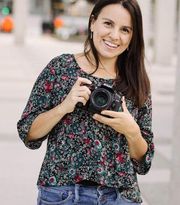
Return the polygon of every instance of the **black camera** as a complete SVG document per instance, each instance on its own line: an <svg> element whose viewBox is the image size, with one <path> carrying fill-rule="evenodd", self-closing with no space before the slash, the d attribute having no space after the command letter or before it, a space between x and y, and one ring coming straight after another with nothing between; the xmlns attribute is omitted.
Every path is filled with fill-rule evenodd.
<svg viewBox="0 0 180 205"><path fill-rule="evenodd" d="M107 84L104 84L98 87L95 87L87 85L91 91L91 94L89 99L84 107L89 111L93 113L99 113L103 110L109 110L118 111L120 107L121 99L121 97L114 91L113 87Z"/></svg>

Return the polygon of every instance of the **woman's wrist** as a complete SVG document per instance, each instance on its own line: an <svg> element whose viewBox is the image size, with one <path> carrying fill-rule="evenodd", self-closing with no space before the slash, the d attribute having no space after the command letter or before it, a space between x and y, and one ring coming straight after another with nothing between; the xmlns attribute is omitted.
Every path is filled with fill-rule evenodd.
<svg viewBox="0 0 180 205"><path fill-rule="evenodd" d="M131 131L126 134L126 137L128 142L132 142L132 143L136 141L140 138L142 137L141 134L141 133L140 129L138 125L137 125L132 129L131 130Z"/></svg>
<svg viewBox="0 0 180 205"><path fill-rule="evenodd" d="M141 134L140 127L136 132L132 133L134 134L130 136L126 136L126 137L128 144L131 157L132 158L136 159L136 160L140 161L144 155L147 151L148 147L148 145L144 138L143 138Z"/></svg>
<svg viewBox="0 0 180 205"><path fill-rule="evenodd" d="M68 112L64 106L63 107L63 103L59 104L56 108L56 113L57 115L60 119L65 116Z"/></svg>

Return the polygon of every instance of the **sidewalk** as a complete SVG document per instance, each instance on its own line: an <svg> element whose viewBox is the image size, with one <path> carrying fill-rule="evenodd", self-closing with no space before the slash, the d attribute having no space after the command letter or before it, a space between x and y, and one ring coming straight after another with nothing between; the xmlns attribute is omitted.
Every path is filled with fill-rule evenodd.
<svg viewBox="0 0 180 205"><path fill-rule="evenodd" d="M79 43L68 43L58 41L47 36L36 36L29 38L24 46L15 46L13 42L13 36L0 33L0 111L1 115L0 132L0 163L1 161L0 178L1 185L0 192L0 200L2 205L8 205L12 204L19 205L34 205L36 201L36 186L35 186L39 171L46 147L45 144L39 150L33 151L26 149L18 138L16 128L16 124L22 112L34 82L38 75L46 64L54 57L62 53L75 53L82 50L83 45ZM170 167L169 162L171 158L171 146L172 128L173 112L172 108L174 91L175 75L175 68L156 65L149 66L148 70L152 84L153 108L153 127L155 136L156 152L152 168L148 175L143 176L139 176L139 180L144 200L143 205L164 205L165 203L168 191L167 189L170 178Z"/></svg>

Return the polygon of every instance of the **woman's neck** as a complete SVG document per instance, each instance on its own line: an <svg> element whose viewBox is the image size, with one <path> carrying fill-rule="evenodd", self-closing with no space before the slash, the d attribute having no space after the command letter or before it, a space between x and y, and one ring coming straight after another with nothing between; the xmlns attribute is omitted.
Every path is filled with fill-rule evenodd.
<svg viewBox="0 0 180 205"><path fill-rule="evenodd" d="M117 74L117 72L118 68L117 70L116 60L114 59L102 58L104 57L99 56L99 62L98 69L101 70L102 70L110 75L111 75L111 77L115 78ZM94 56L90 51L88 54L88 56L90 60L91 63L92 61L92 65L96 68L96 64L95 61L96 63Z"/></svg>

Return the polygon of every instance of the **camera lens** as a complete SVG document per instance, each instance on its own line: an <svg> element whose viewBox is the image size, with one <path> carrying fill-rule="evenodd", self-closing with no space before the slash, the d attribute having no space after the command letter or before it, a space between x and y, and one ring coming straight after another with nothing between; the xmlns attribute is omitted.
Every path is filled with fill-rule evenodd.
<svg viewBox="0 0 180 205"><path fill-rule="evenodd" d="M102 92L100 93L96 93L96 95L94 97L94 102L96 105L101 107L106 105L108 101L108 95L107 97L106 93Z"/></svg>
<svg viewBox="0 0 180 205"><path fill-rule="evenodd" d="M95 110L99 110L100 111L104 109L109 109L107 108L111 105L112 99L111 93L107 90L102 88L100 88L96 90L95 89L91 96L91 100L90 98L93 107L94 107Z"/></svg>

